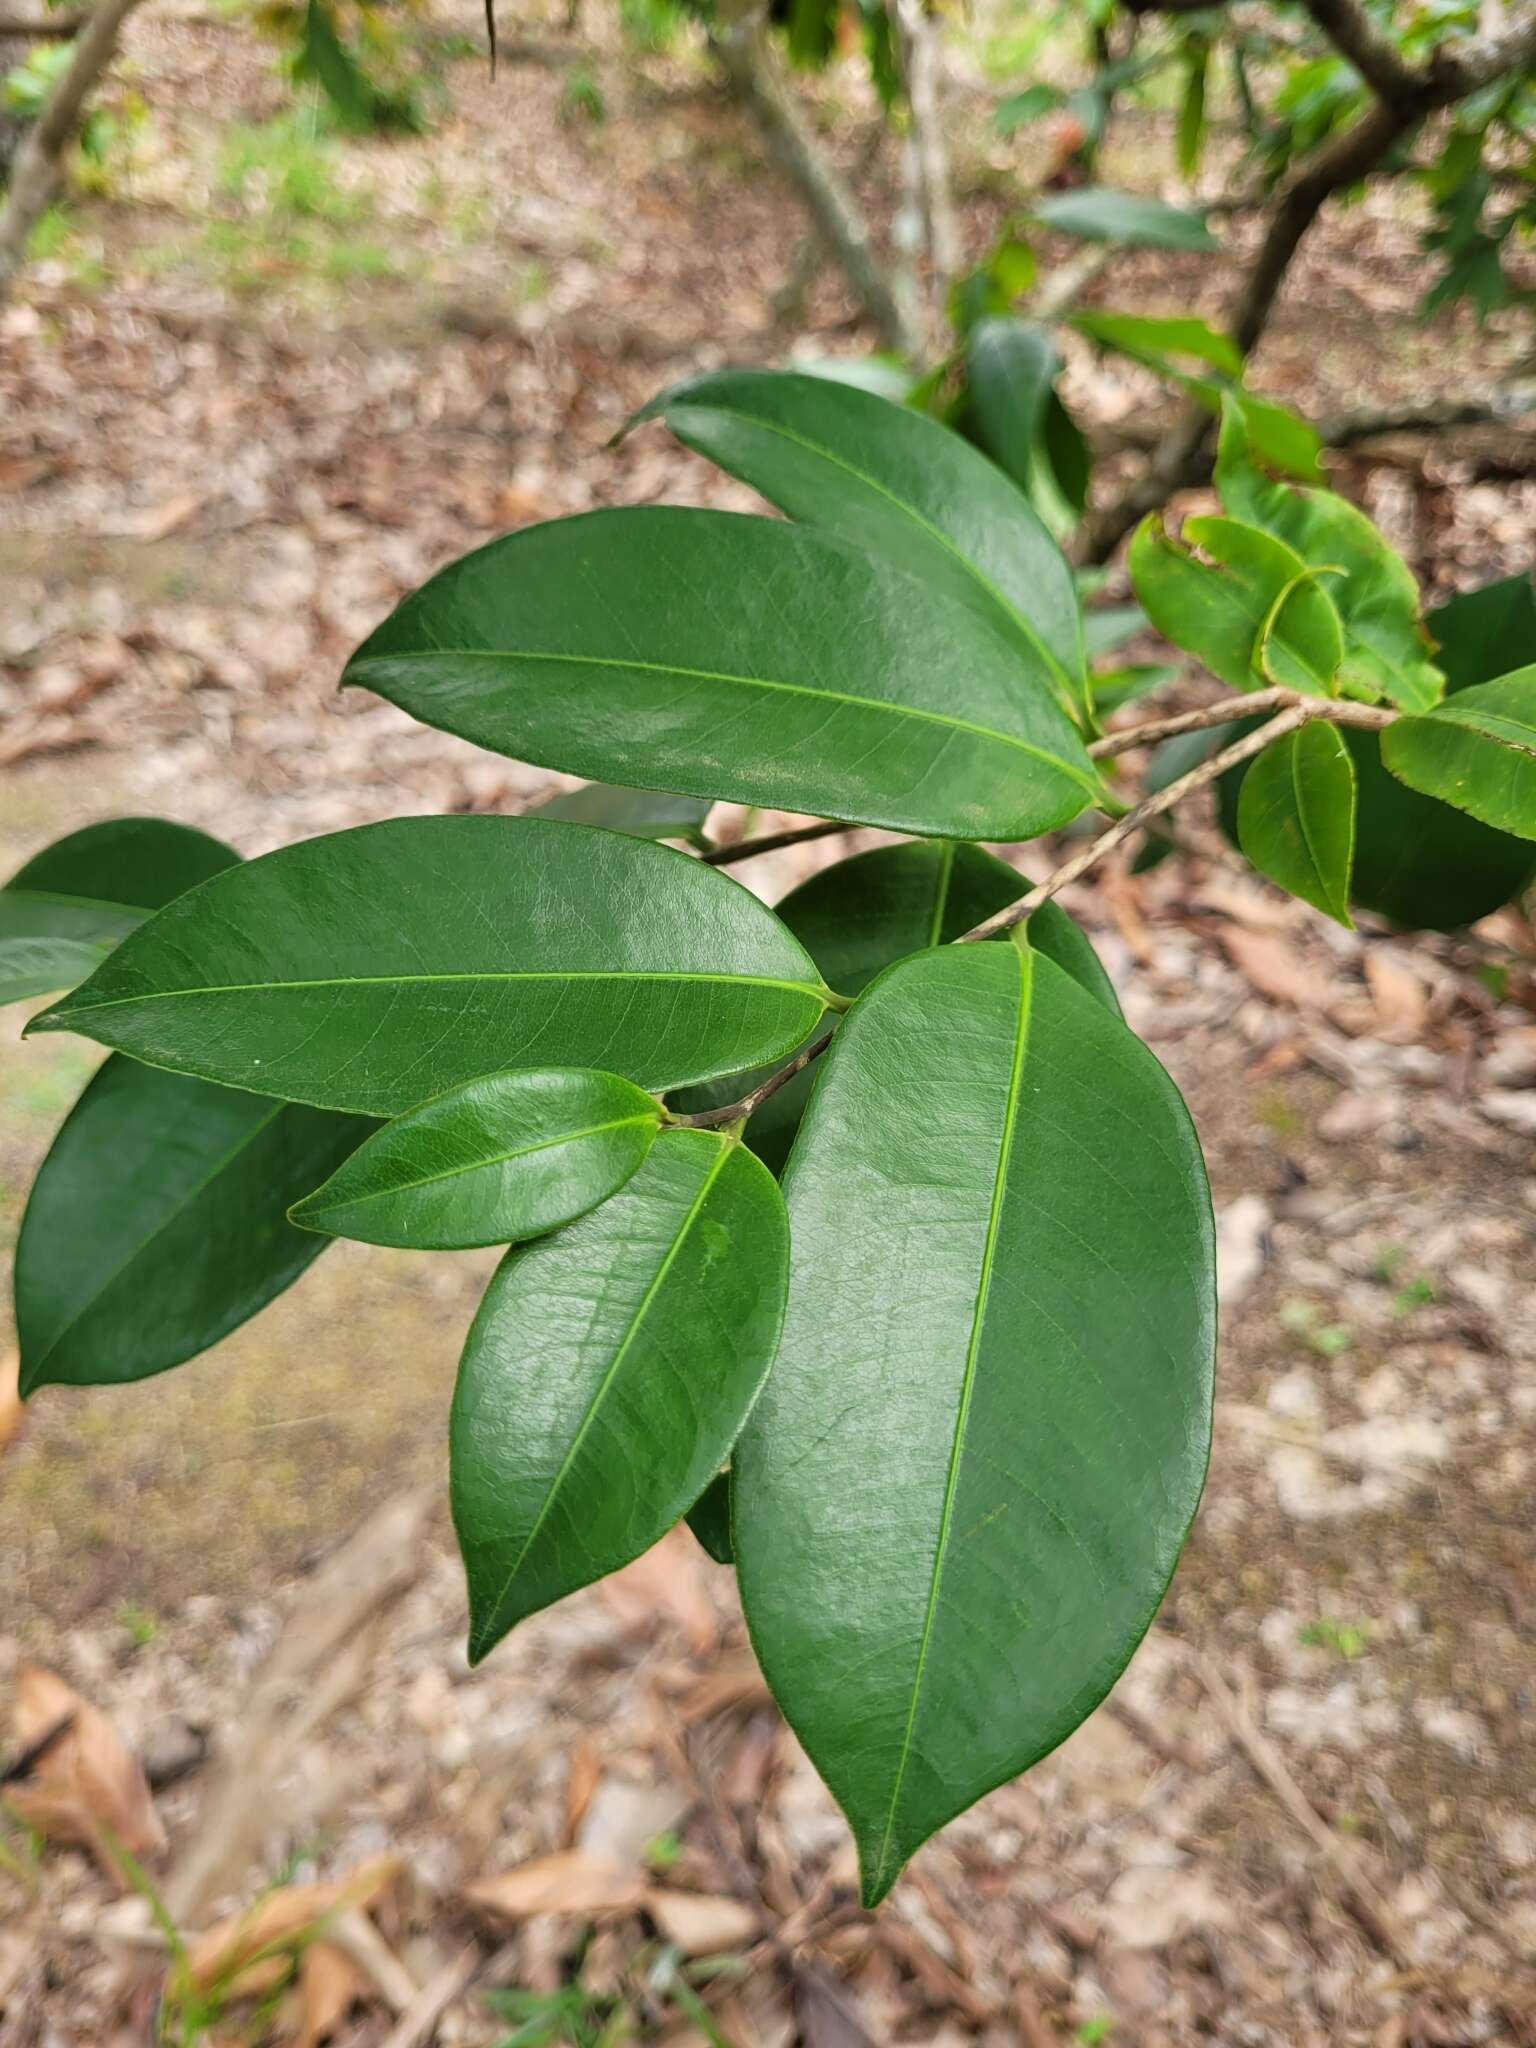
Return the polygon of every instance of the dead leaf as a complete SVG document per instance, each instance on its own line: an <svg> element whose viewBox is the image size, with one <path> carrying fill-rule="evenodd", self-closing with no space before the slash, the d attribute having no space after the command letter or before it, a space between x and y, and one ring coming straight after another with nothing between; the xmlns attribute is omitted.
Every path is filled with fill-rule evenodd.
<svg viewBox="0 0 1536 2048"><path fill-rule="evenodd" d="M467 1887L464 1895L471 1903L499 1918L516 1922L544 1912L588 1915L634 1910L644 1902L646 1887L637 1868L620 1860L571 1849L524 1863L498 1876Z"/></svg>
<svg viewBox="0 0 1536 2048"><path fill-rule="evenodd" d="M179 493L146 510L134 524L134 538L151 543L162 541L186 526L202 507L205 500L197 493Z"/></svg>
<svg viewBox="0 0 1536 2048"><path fill-rule="evenodd" d="M1303 957L1278 937L1231 926L1222 926L1219 932L1220 941L1234 964L1249 981L1256 992L1272 1000L1304 1009L1329 1011L1338 993L1333 984L1315 971Z"/></svg>
<svg viewBox="0 0 1536 2048"><path fill-rule="evenodd" d="M24 1423L26 1410L19 1394L19 1352L14 1347L0 1355L0 1454L19 1437Z"/></svg>
<svg viewBox="0 0 1536 2048"><path fill-rule="evenodd" d="M749 1651L722 1661L709 1671L694 1677L676 1702L677 1716L686 1727L735 1709L766 1707L772 1704L771 1695L755 1658Z"/></svg>
<svg viewBox="0 0 1536 2048"><path fill-rule="evenodd" d="M87 1846L121 1889L127 1884L113 1851L119 1847L136 1858L159 1856L168 1844L142 1769L105 1715L49 1670L28 1663L18 1673L12 1717L15 1740L24 1750L65 1721L67 1729L39 1755L28 1773L7 1787L6 1798L25 1823L50 1840Z"/></svg>
<svg viewBox="0 0 1536 2048"><path fill-rule="evenodd" d="M567 1848L574 1842L602 1775L601 1759L595 1745L588 1736L582 1734L572 1746L568 1766L564 1800L564 1840Z"/></svg>
<svg viewBox="0 0 1536 2048"><path fill-rule="evenodd" d="M645 1902L646 1910L662 1936L689 1957L726 1953L751 1944L763 1932L760 1914L739 1899L659 1889L649 1892Z"/></svg>
<svg viewBox="0 0 1536 2048"><path fill-rule="evenodd" d="M322 2048L334 2038L354 2007L368 2001L370 1987L355 1962L342 1949L324 1941L316 1941L305 1949L299 1966L299 1996L301 2023L295 2048Z"/></svg>
<svg viewBox="0 0 1536 2048"><path fill-rule="evenodd" d="M702 1577L703 1554L681 1523L638 1559L599 1583L599 1593L626 1629L653 1628L659 1616L667 1616L683 1628L694 1651L702 1656L715 1646L718 1628L717 1614Z"/></svg>
<svg viewBox="0 0 1536 2048"><path fill-rule="evenodd" d="M1364 973L1374 1004L1373 1035L1389 1043L1400 1044L1416 1043L1422 1038L1427 1020L1430 993L1419 977L1378 946L1372 946L1364 954Z"/></svg>
<svg viewBox="0 0 1536 2048"><path fill-rule="evenodd" d="M401 1855L386 1855L371 1859L340 1879L279 1887L267 1893L243 1911L221 1920L189 1945L186 1965L194 1983L202 1990L218 1982L231 1989L254 1992L274 1953L288 1950L345 1910L365 1908L393 1883L405 1864Z"/></svg>

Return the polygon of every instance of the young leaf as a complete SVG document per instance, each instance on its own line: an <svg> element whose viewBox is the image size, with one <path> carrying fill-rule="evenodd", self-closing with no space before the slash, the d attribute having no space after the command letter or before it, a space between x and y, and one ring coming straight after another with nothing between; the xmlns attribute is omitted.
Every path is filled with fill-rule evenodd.
<svg viewBox="0 0 1536 2048"><path fill-rule="evenodd" d="M1134 535L1128 561L1135 591L1153 624L1171 641L1196 655L1213 673L1241 691L1276 684L1311 694L1330 695L1343 647L1339 616L1328 593L1295 552L1270 534L1232 519L1190 518L1183 523L1185 536L1202 547L1218 567L1198 561L1189 549L1168 535L1157 515L1149 515Z"/></svg>
<svg viewBox="0 0 1536 2048"><path fill-rule="evenodd" d="M953 940L1026 891L1029 879L981 847L951 842L913 842L870 850L817 872L779 901L777 912L833 986L855 997L883 969L910 954ZM1121 1014L1114 989L1083 929L1056 903L1048 903L1028 921L1029 942L1053 960L1117 1017ZM769 1098L748 1125L747 1142L774 1172L781 1171L823 1063L818 1061ZM716 1107L740 1097L761 1075L737 1077L679 1101L680 1108Z"/></svg>
<svg viewBox="0 0 1536 2048"><path fill-rule="evenodd" d="M1198 1500L1208 1451L1215 1320L1212 1217L1204 1169L1189 1118L1167 1075L1124 1026L1049 960L1011 945L973 945L918 954L874 981L838 1034L784 1180L792 1227L790 1302L776 1367L733 1457L733 1536L752 1640L778 1702L855 1828L867 1904L880 1900L919 1843L968 1805L1054 1748L1098 1703L1126 1663L1162 1596Z"/></svg>
<svg viewBox="0 0 1536 2048"><path fill-rule="evenodd" d="M1063 823L1095 799L1099 781L1076 733L1045 682L1021 663L1019 644L944 591L918 582L892 563L806 527L751 516L672 507L603 511L521 530L450 565L404 602L352 658L343 680L365 684L427 723L541 766L941 836L1020 839Z"/></svg>
<svg viewBox="0 0 1536 2048"><path fill-rule="evenodd" d="M1343 626L1343 657L1338 666L1338 688L1344 693L1373 700L1382 696L1410 711L1426 710L1439 700L1443 678L1429 659L1430 644L1421 619L1418 587L1410 569L1363 513L1332 491L1300 488L1266 477L1255 465L1250 432L1239 407L1229 400L1223 412L1216 476L1223 505L1231 516L1262 528L1296 553L1311 569L1329 568L1328 589Z"/></svg>
<svg viewBox="0 0 1536 2048"><path fill-rule="evenodd" d="M1288 890L1350 929L1354 926L1348 909L1356 823L1356 781L1351 756L1337 728L1321 721L1314 721L1272 743L1250 766L1242 784L1237 819L1239 842L1254 866Z"/></svg>
<svg viewBox="0 0 1536 2048"><path fill-rule="evenodd" d="M1442 801L1488 825L1526 840L1536 839L1536 664L1490 682L1463 689L1427 715L1400 719L1381 734L1382 760L1391 773L1411 788Z"/></svg>
<svg viewBox="0 0 1536 2048"><path fill-rule="evenodd" d="M657 1099L615 1075L588 1069L539 1069L481 1076L423 1104L379 1129L320 1188L290 1209L291 1220L307 1229L387 1246L444 1249L510 1244L542 1234L578 1217L617 1191L642 1164L662 1124Z"/></svg>
<svg viewBox="0 0 1536 2048"><path fill-rule="evenodd" d="M1082 238L1126 246L1141 246L1200 252L1215 251L1220 247L1200 212L1174 207L1153 198L1102 187L1085 187L1046 195L1034 203L1033 214L1045 226Z"/></svg>
<svg viewBox="0 0 1536 2048"><path fill-rule="evenodd" d="M33 1184L16 1249L15 1295L23 1393L48 1384L112 1384L141 1379L179 1364L210 1347L291 1284L324 1248L324 1240L290 1225L286 1208L344 1158L371 1129L367 1120L298 1108L114 1058L104 1063L64 1122Z"/></svg>
<svg viewBox="0 0 1536 2048"><path fill-rule="evenodd" d="M651 401L631 424L660 416L677 438L749 484L791 517L884 556L930 586L943 589L1021 644L1031 668L1070 702L1082 702L1083 658L1079 610L1066 561L1029 502L962 438L923 414L879 396L830 386L825 378L773 371L723 371L694 378Z"/></svg>
<svg viewBox="0 0 1536 2048"><path fill-rule="evenodd" d="M600 827L645 839L679 839L697 846L703 843L703 825L714 803L711 799L591 782L573 790L557 793L527 814Z"/></svg>
<svg viewBox="0 0 1536 2048"><path fill-rule="evenodd" d="M644 1165L612 1201L554 1235L509 1253L491 1283L464 1349L451 1420L451 1505L469 1580L472 1660L481 1659L519 1620L642 1554L694 1504L720 1470L770 1367L782 1320L788 1259L787 1222L778 1188L762 1164L740 1144L713 1131L672 1129L659 1136Z"/></svg>
<svg viewBox="0 0 1536 2048"><path fill-rule="evenodd" d="M630 837L550 820L458 816L400 819L314 838L235 868L176 901L128 938L91 978L28 1028L78 1031L160 1066L317 1105L387 1116L485 1072L557 1062L603 1066L658 1090L773 1059L802 1041L822 1013L826 994L806 953L764 905L727 877L679 852Z"/></svg>
<svg viewBox="0 0 1536 2048"><path fill-rule="evenodd" d="M724 1565L735 1563L730 1524L730 1475L727 1469L719 1473L689 1510L686 1519L695 1537L714 1562Z"/></svg>

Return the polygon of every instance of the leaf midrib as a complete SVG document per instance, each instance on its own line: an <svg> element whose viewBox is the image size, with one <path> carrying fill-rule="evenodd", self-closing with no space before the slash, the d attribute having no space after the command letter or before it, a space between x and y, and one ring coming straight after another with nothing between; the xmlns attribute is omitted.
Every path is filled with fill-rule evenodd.
<svg viewBox="0 0 1536 2048"><path fill-rule="evenodd" d="M758 414L746 414L757 426L827 461L887 500L954 558L1018 628L1071 696L1074 686L1071 674L1029 621L972 557L911 504L867 472L826 447ZM690 407L685 399L677 410L730 410L723 405Z"/></svg>
<svg viewBox="0 0 1536 2048"><path fill-rule="evenodd" d="M1017 950L1020 978L1019 1013L1001 1138L949 1464L924 1624L912 1683L910 1704L874 1875L877 1892L888 1865L900 1798L910 1756L945 1564L986 1309L996 1256L1008 1163L1017 1119L1032 1005L1033 960L1021 946Z"/></svg>
<svg viewBox="0 0 1536 2048"><path fill-rule="evenodd" d="M130 1249L53 1337L27 1377L28 1386L36 1385L38 1375L67 1336L74 1331L137 1260L195 1202L276 1119L289 1104L274 1101L267 1114L246 1129L242 1136L183 1194Z"/></svg>
<svg viewBox="0 0 1536 2048"><path fill-rule="evenodd" d="M219 995L357 987L450 984L463 982L586 981L638 980L737 983L781 989L818 999L824 1009L827 990L805 983L767 976L657 969L549 970L483 970L346 977L338 976L154 990L82 1004L66 1003L32 1021L35 1026L53 1020L67 1020L109 1009L158 1001Z"/></svg>
<svg viewBox="0 0 1536 2048"><path fill-rule="evenodd" d="M719 1137L717 1156L710 1166L629 1323L624 1336L592 1396L582 1420L547 1491L541 1507L489 1610L486 1625L472 1645L472 1653L496 1640L496 1621L512 1585L542 1528L607 1395L635 1339L725 1163L736 1146L736 1141Z"/></svg>
<svg viewBox="0 0 1536 2048"><path fill-rule="evenodd" d="M1503 750L1536 758L1536 728L1508 715L1474 708L1459 716L1454 703L1439 710L1438 720L1491 740Z"/></svg>
<svg viewBox="0 0 1536 2048"><path fill-rule="evenodd" d="M348 674L364 681L370 668L423 659L542 662L587 668L603 668L674 676L692 681L713 682L809 697L844 706L941 726L1009 746L1071 778L1093 797L1100 793L1096 780L1068 760L1028 740L953 715L811 685L636 659L511 648L470 648L434 646L416 653L365 655L351 664Z"/></svg>

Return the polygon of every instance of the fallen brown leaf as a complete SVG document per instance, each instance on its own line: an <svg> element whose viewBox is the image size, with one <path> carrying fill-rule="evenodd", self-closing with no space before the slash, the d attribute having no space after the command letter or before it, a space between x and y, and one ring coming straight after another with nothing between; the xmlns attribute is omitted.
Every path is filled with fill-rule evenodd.
<svg viewBox="0 0 1536 2048"><path fill-rule="evenodd" d="M742 1948L755 1940L762 1931L761 1918L754 1909L739 1899L659 1889L650 1891L645 1901L646 1910L662 1936L689 1957L718 1954Z"/></svg>
<svg viewBox="0 0 1536 2048"><path fill-rule="evenodd" d="M354 2007L368 2001L370 1987L355 1962L339 1948L322 1940L313 1943L304 1951L299 1968L300 2031L296 2039L296 2048L324 2048L336 2035Z"/></svg>
<svg viewBox="0 0 1536 2048"><path fill-rule="evenodd" d="M683 1628L694 1651L702 1655L715 1647L718 1625L716 1611L704 1583L701 1568L706 1560L682 1524L640 1557L599 1583L599 1594L626 1628L653 1627L659 1616L667 1616Z"/></svg>
<svg viewBox="0 0 1536 2048"><path fill-rule="evenodd" d="M25 1405L19 1396L19 1353L14 1347L0 1354L0 1454L19 1437L25 1420Z"/></svg>
<svg viewBox="0 0 1536 2048"><path fill-rule="evenodd" d="M1429 993L1422 979L1374 945L1365 952L1364 973L1374 1004L1373 1034L1387 1042L1399 1044L1417 1043L1422 1037L1428 1017Z"/></svg>
<svg viewBox="0 0 1536 2048"><path fill-rule="evenodd" d="M570 1752L564 1799L564 1840L567 1848L574 1842L602 1775L601 1760L596 1747L589 1737L583 1735L577 1739Z"/></svg>
<svg viewBox="0 0 1536 2048"><path fill-rule="evenodd" d="M1249 980L1256 992L1272 1000L1304 1009L1327 1011L1334 1005L1338 992L1331 982L1316 971L1302 956L1278 937L1233 926L1222 926L1219 933L1220 941L1235 966Z"/></svg>
<svg viewBox="0 0 1536 2048"><path fill-rule="evenodd" d="M135 523L134 536L140 540L153 543L166 539L189 523L202 507L204 500L198 493L180 493L146 510Z"/></svg>
<svg viewBox="0 0 1536 2048"><path fill-rule="evenodd" d="M24 1750L65 1721L68 1728L37 1757L30 1771L7 1786L6 1798L24 1822L51 1841L87 1846L119 1887L126 1888L126 1879L114 1851L121 1848L136 1858L159 1856L168 1844L143 1771L106 1716L54 1673L30 1663L21 1667L16 1683L12 1722L15 1739Z"/></svg>
<svg viewBox="0 0 1536 2048"><path fill-rule="evenodd" d="M546 1913L572 1913L586 1915L634 1910L644 1902L646 1888L640 1871L623 1861L571 1849L523 1863L500 1875L465 1888L466 1899L498 1918L515 1921Z"/></svg>
<svg viewBox="0 0 1536 2048"><path fill-rule="evenodd" d="M186 1964L192 1980L202 1990L216 1983L254 1992L274 1953L288 1950L346 1910L366 1907L395 1881L405 1862L398 1854L370 1859L340 1879L286 1886L268 1892L243 1911L221 1920L190 1944Z"/></svg>

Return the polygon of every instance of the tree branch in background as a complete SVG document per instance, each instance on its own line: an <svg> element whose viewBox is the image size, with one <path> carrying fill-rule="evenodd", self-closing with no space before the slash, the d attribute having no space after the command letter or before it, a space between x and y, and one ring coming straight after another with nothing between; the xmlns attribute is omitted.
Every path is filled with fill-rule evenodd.
<svg viewBox="0 0 1536 2048"><path fill-rule="evenodd" d="M77 133L85 101L114 55L121 25L138 0L101 0L79 35L70 61L37 121L29 128L16 153L0 217L0 303L5 299L24 258L32 229L53 199L62 180L64 151Z"/></svg>
<svg viewBox="0 0 1536 2048"><path fill-rule="evenodd" d="M895 13L900 41L910 121L910 145L916 171L923 230L933 275L933 297L941 305L948 286L961 267L964 253L952 193L940 98L939 59L933 21L923 0L895 0Z"/></svg>
<svg viewBox="0 0 1536 2048"><path fill-rule="evenodd" d="M0 39L71 39L77 34L88 18L79 14L61 14L14 16L0 13Z"/></svg>
<svg viewBox="0 0 1536 2048"><path fill-rule="evenodd" d="M1437 51L1422 72L1408 66L1352 0L1304 0L1311 19L1371 84L1377 101L1354 125L1328 143L1283 191L1275 205L1259 251L1243 283L1229 323L1231 334L1246 356L1265 330L1290 263L1328 198L1368 177L1427 115L1536 62L1536 7L1529 7L1500 34L1462 39ZM1183 407L1141 477L1090 522L1087 554L1094 561L1104 560L1137 521L1178 490L1203 482L1210 473L1213 420L1206 410L1192 402Z"/></svg>
<svg viewBox="0 0 1536 2048"><path fill-rule="evenodd" d="M903 306L875 251L871 230L852 191L825 154L807 118L782 79L755 10L739 12L733 20L722 11L721 27L711 39L711 47L739 99L752 112L774 157L799 190L826 247L835 256L883 346L916 363L923 355L923 340L910 308Z"/></svg>

